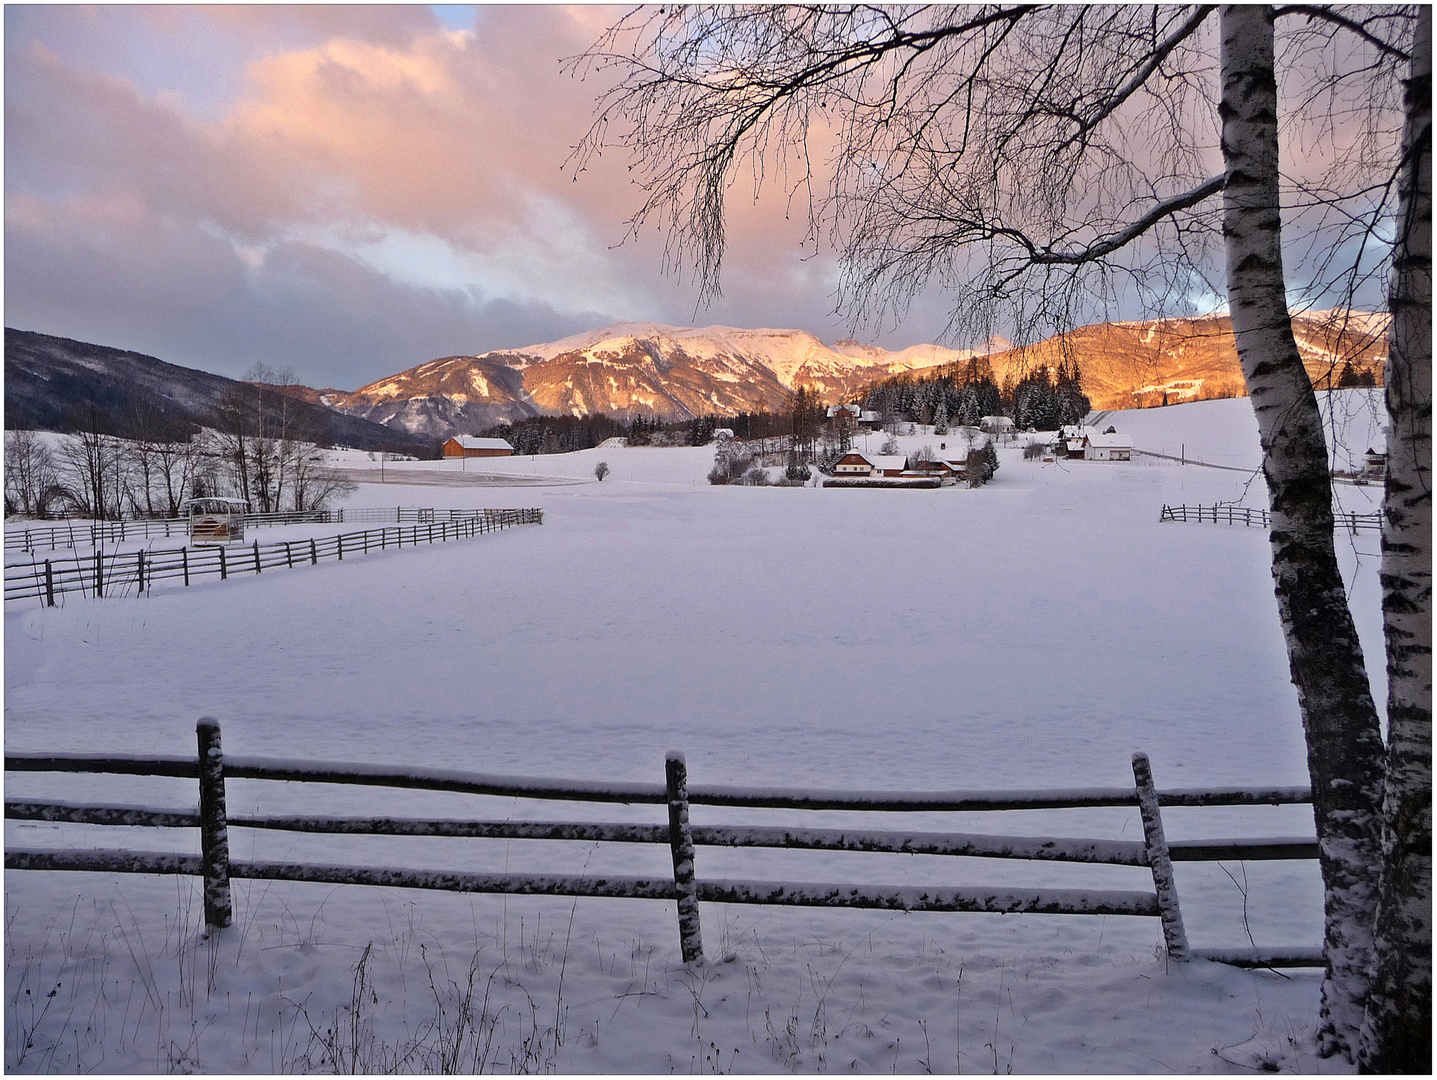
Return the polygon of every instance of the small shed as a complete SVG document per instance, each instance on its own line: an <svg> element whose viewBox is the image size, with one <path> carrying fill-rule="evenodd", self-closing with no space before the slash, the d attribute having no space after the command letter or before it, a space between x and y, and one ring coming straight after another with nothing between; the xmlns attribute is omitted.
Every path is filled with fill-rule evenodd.
<svg viewBox="0 0 1437 1080"><path fill-rule="evenodd" d="M449 439L444 443L443 452L445 458L495 457L500 456L513 456L514 447L504 439L494 438L481 438L470 436L456 436Z"/></svg>
<svg viewBox="0 0 1437 1080"><path fill-rule="evenodd" d="M217 497L205 497L187 500L182 506L189 519L189 536L193 543L226 543L243 539L245 515L249 506L246 500Z"/></svg>

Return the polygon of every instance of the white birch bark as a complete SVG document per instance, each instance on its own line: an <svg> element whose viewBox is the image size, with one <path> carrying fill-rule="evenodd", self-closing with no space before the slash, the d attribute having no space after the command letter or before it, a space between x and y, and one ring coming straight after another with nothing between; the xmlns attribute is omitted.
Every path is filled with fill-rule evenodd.
<svg viewBox="0 0 1437 1080"><path fill-rule="evenodd" d="M1323 1054L1353 1054L1362 1019L1370 964L1380 850L1379 833L1383 761L1380 727L1335 555L1327 451L1316 399L1291 331L1281 254L1273 10L1266 6L1231 6L1221 9L1221 137L1225 168L1224 229L1229 303L1239 357L1258 424L1273 517L1271 541L1276 598L1306 735L1325 902L1326 963L1319 1042Z"/></svg>
<svg viewBox="0 0 1437 1080"><path fill-rule="evenodd" d="M1411 75L1404 88L1406 113L1391 309L1393 319L1385 378L1388 413L1388 465L1384 506L1382 580L1388 680L1388 753L1383 815L1383 864L1376 925L1374 972L1358 1060L1364 1072L1431 1073L1432 820L1431 813L1431 402L1432 316L1431 261L1432 176L1431 171L1431 7L1419 11Z"/></svg>

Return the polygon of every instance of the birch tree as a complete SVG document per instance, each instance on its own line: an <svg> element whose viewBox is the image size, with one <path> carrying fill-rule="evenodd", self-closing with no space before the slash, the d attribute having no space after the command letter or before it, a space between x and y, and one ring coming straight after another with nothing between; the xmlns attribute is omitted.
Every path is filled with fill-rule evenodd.
<svg viewBox="0 0 1437 1080"><path fill-rule="evenodd" d="M616 142L632 151L645 198L628 225L666 227L666 266L694 268L701 301L718 296L729 193L777 182L809 206L809 244L832 243L841 255L842 301L855 320L899 316L919 293L935 285L951 297L950 332L980 338L1002 327L1020 341L1064 329L1130 294L1152 313L1185 314L1193 296L1226 298L1258 423L1273 511L1273 578L1307 742L1325 890L1327 963L1319 1037L1323 1052L1353 1054L1366 1005L1375 926L1388 927L1384 950L1418 958L1377 978L1396 1005L1369 1013L1370 1046L1384 1045L1394 1024L1430 1022L1430 924L1395 911L1430 883L1430 862L1397 859L1423 832L1402 829L1425 796L1430 850L1430 776L1411 764L1422 755L1395 736L1388 757L1333 551L1327 452L1315 396L1292 335L1282 254L1284 208L1291 233L1305 229L1307 293L1351 295L1392 262L1375 239L1395 220L1402 238L1419 238L1431 207L1404 190L1404 217L1393 213L1401 128L1419 107L1410 91L1404 112L1400 82L1412 57L1413 8L1029 7L641 8L615 25L573 68L613 77L574 164ZM1430 729L1430 579L1384 561L1384 587L1414 583L1388 610L1389 669L1396 650L1429 688L1409 727ZM1415 505L1394 515L1390 490L1384 547L1392 555L1431 551L1414 536L1431 507L1426 476L1397 475L1398 495ZM1314 174L1280 170L1280 73L1297 85L1284 123L1305 128L1304 155L1326 165ZM1425 365L1427 397L1415 379L1411 396L1430 411L1430 294L1407 288L1416 323L1426 316L1427 343L1409 333L1416 368ZM1431 442L1394 416L1389 452L1427 461ZM1384 773L1405 767L1403 810L1389 801L1383 846ZM1377 922L1379 872L1385 866L1386 916ZM1278 48L1273 27L1279 17L1294 27ZM1424 137L1410 132L1407 158ZM1386 1058L1419 1069L1419 1058ZM1347 142L1334 145L1340 118Z"/></svg>
<svg viewBox="0 0 1437 1080"><path fill-rule="evenodd" d="M1383 870L1380 884L1373 976L1361 1041L1360 1062L1366 1072L1431 1071L1432 763L1431 729L1432 437L1431 152L1431 7L1421 8L1406 99L1388 367L1385 376L1389 424L1389 452L1384 505L1382 580L1388 683L1388 742L1382 830Z"/></svg>

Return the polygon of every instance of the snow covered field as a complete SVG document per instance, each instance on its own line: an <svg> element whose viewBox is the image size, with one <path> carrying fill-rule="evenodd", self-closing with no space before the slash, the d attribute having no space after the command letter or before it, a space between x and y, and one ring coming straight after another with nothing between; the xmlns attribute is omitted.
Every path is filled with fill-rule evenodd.
<svg viewBox="0 0 1437 1080"><path fill-rule="evenodd" d="M1130 752L1149 753L1159 787L1307 783L1301 730L1272 595L1263 530L1158 522L1162 503L1266 502L1259 476L1178 465L1026 462L1011 448L990 487L907 491L708 487L712 449L606 449L535 459L385 464L385 484L362 484L348 505L543 506L546 523L465 541L99 603L70 597L61 609L9 606L6 615L6 749L177 754L193 752L196 717L218 715L229 754L406 764L536 776L661 783L666 749L685 751L692 784L931 789L1131 785ZM677 1072L884 1071L1147 1072L1341 1068L1310 1056L1318 972L1244 972L1202 962L1168 967L1155 918L922 914L703 905L706 965L683 969L671 902L531 899L236 881L236 927L204 942L199 891L190 880L13 871L6 874L6 1069L17 1071L273 1071L363 1068ZM662 846L316 837L231 830L234 856L472 870L668 874ZM1318 943L1322 908L1315 863L1179 864L1176 874L1190 941L1205 947ZM1143 869L700 847L698 875L809 881L1151 887ZM230 781L229 811L578 819L579 808L480 797ZM1103 417L1146 449L1253 467L1258 458L1249 402L1234 399ZM1111 810L920 816L912 828L1140 838L1137 811ZM185 780L11 774L6 793L190 808L196 795ZM1168 837L1310 834L1309 809L1168 810ZM1375 534L1338 542L1377 697L1384 698ZM120 839L118 829L7 823L7 844L198 848L191 833ZM696 809L695 824L751 821L893 828L886 815ZM536 488L405 483L473 469L584 482ZM602 820L662 821L662 807L602 808ZM1346 510L1372 511L1380 488L1341 488ZM1366 423L1351 394L1337 411L1344 426ZM1351 427L1358 456L1373 440Z"/></svg>

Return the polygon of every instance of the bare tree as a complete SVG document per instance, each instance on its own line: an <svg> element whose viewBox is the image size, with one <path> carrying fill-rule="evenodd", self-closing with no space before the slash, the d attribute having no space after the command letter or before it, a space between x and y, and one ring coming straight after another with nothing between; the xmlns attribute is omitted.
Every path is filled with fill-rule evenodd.
<svg viewBox="0 0 1437 1080"><path fill-rule="evenodd" d="M1402 119L1400 77L1412 55L1414 9L1322 7L1182 7L961 7L644 8L618 22L574 67L617 72L575 163L616 139L632 151L647 199L629 222L633 230L656 219L668 229L667 264L695 266L702 300L718 295L727 193L743 169L756 189L776 177L808 201L813 244L826 233L842 255L843 302L856 319L900 315L918 293L936 284L952 296L950 330L987 336L1001 319L1021 343L1135 293L1145 310L1180 315L1199 296L1227 297L1260 431L1275 520L1272 541L1275 587L1306 733L1326 896L1327 960L1321 1035L1324 1052L1352 1054L1365 1005L1377 892L1384 765L1380 728L1333 552L1327 452L1312 386L1293 342L1282 256L1281 196L1288 196L1287 241L1304 250L1305 293L1353 295L1391 262L1377 238L1393 220ZM1420 992L1399 1007L1405 1018L1430 1016L1430 922L1394 921L1395 947L1425 960L1427 977L1404 984ZM1304 151L1306 171L1281 172L1279 114ZM1430 292L1412 301L1429 326L1425 363L1430 411ZM1389 548L1421 525L1396 520L1388 507ZM1401 236L1418 231L1431 203L1396 222ZM1419 620L1431 617L1420 583L1406 603ZM1357 121L1340 149L1331 134L1339 119ZM1430 801L1430 771L1407 796ZM1278 48L1273 27L1278 16L1294 26ZM1425 658L1430 731L1430 623ZM1394 422L1395 439L1415 437Z"/></svg>
<svg viewBox="0 0 1437 1080"><path fill-rule="evenodd" d="M57 457L62 486L73 511L98 520L118 519L121 515L126 470L121 440L111 433L110 420L92 401L87 408L75 411L73 419L74 432L63 437L59 443Z"/></svg>
<svg viewBox="0 0 1437 1080"><path fill-rule="evenodd" d="M31 516L44 513L45 492L56 484L57 478L54 456L39 433L32 430L18 429L5 432L4 451L5 462L4 475L6 514L16 513Z"/></svg>

